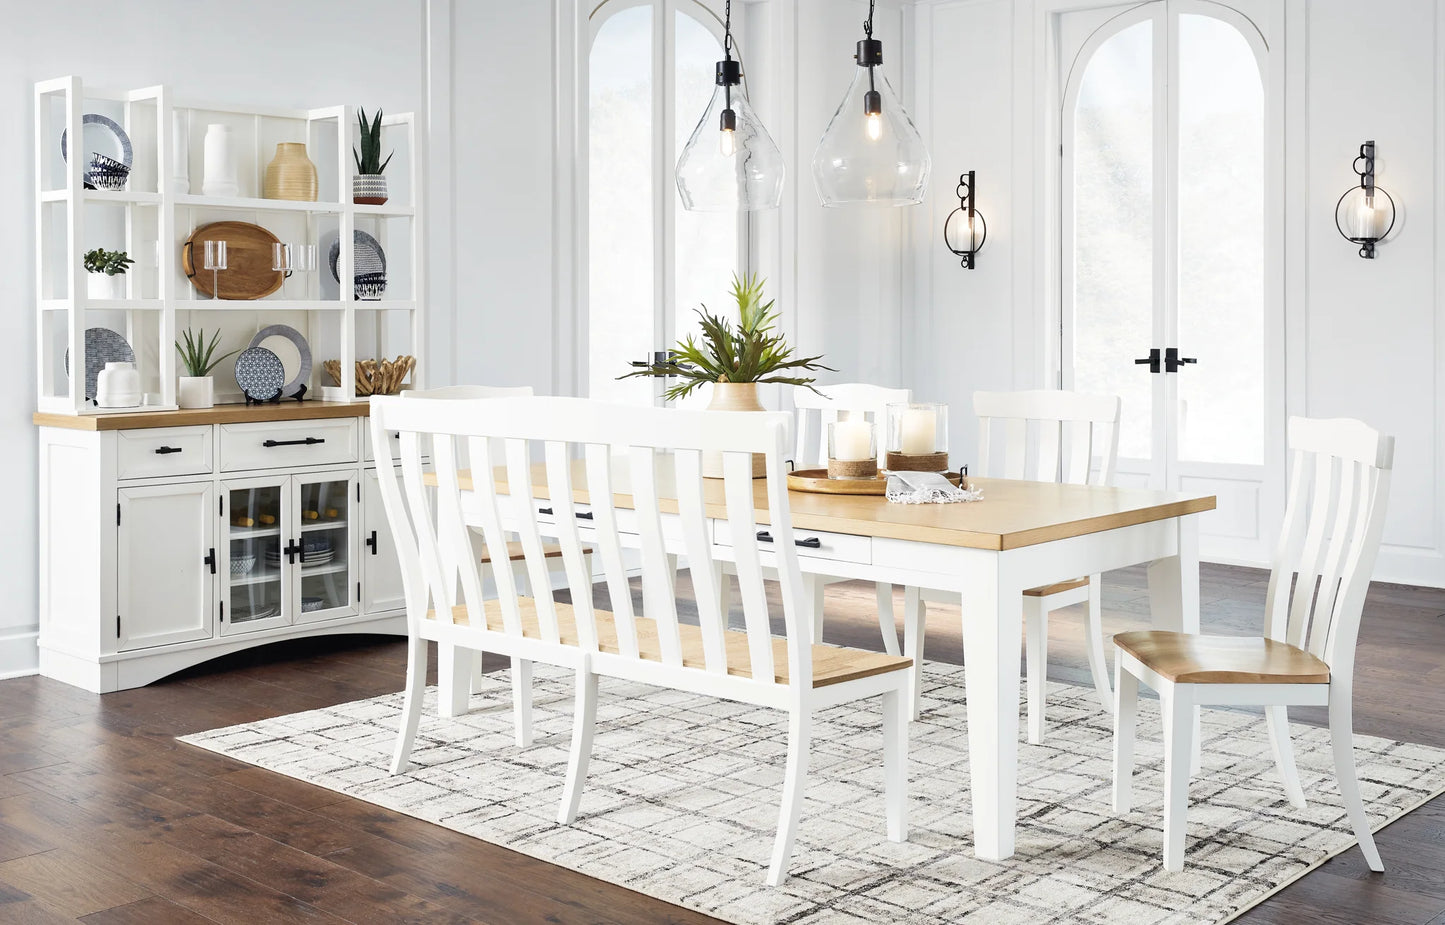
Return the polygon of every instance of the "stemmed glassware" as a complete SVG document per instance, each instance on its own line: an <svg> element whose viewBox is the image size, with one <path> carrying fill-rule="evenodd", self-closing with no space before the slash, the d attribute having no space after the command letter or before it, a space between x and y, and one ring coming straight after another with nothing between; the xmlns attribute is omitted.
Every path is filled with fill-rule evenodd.
<svg viewBox="0 0 1445 925"><path fill-rule="evenodd" d="M213 277L212 299L220 299L218 285L218 271L227 269L227 243L223 240L216 241L208 240L204 242L204 269L212 271Z"/></svg>

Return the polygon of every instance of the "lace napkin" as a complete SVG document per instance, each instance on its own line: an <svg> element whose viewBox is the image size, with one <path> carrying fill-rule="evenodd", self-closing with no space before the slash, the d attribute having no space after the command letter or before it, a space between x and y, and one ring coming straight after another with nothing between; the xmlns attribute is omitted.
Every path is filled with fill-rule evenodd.
<svg viewBox="0 0 1445 925"><path fill-rule="evenodd" d="M955 487L942 473L913 471L892 470L887 473L886 497L889 502L908 504L970 502L982 499L982 491Z"/></svg>

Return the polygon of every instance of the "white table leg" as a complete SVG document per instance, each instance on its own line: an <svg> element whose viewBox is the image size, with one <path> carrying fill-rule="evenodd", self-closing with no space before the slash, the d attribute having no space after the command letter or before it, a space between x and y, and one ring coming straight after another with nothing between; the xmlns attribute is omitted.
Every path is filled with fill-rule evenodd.
<svg viewBox="0 0 1445 925"><path fill-rule="evenodd" d="M1020 598L1023 588L1015 582L1000 582L1000 559L997 553L977 556L977 568L967 569L966 586L969 590L962 598L962 631L964 650L972 804L976 857L987 860L1003 860L1013 855L1015 838L1020 669L1019 642L1022 626Z"/></svg>
<svg viewBox="0 0 1445 925"><path fill-rule="evenodd" d="M1153 561L1148 568L1148 580L1152 621L1156 629L1197 634L1200 630L1199 557L1198 550L1198 514L1176 518L1178 542L1178 555ZM1192 737L1191 774L1200 770L1201 744L1199 708L1195 706Z"/></svg>

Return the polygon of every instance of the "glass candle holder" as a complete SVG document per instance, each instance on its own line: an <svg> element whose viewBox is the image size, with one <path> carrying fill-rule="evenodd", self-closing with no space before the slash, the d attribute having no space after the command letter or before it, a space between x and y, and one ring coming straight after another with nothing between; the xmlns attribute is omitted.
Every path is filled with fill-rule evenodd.
<svg viewBox="0 0 1445 925"><path fill-rule="evenodd" d="M892 403L888 407L888 432L886 466L890 469L920 471L943 471L948 468L947 441L947 407L945 403L921 402Z"/></svg>
<svg viewBox="0 0 1445 925"><path fill-rule="evenodd" d="M861 417L854 419L841 419L828 425L828 477L832 479L875 479L878 473L877 460L878 453L874 425Z"/></svg>

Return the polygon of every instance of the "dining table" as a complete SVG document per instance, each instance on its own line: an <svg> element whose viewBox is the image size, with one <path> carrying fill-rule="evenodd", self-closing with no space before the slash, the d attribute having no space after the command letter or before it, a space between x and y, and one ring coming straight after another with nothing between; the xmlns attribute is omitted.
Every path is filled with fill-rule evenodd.
<svg viewBox="0 0 1445 925"><path fill-rule="evenodd" d="M971 477L968 486L981 492L980 501L941 504L900 504L879 495L846 495L790 490L788 501L803 575L851 578L960 593L970 791L975 855L983 860L1004 860L1015 851L1023 592L1028 589L1146 563L1151 621L1157 630L1199 631L1198 519L1217 504L1213 495ZM721 480L705 480L705 503L716 566L731 559L731 538ZM551 515L545 465L532 466L530 490L515 493L543 526ZM679 515L662 465L655 480L665 537L676 537L676 553L683 552L681 533L666 522ZM619 515L633 507L625 472L616 472L613 485L622 543L628 545L627 520ZM463 517L470 526L481 525L469 472L460 477ZM769 521L765 479L756 481L754 515L759 526ZM586 488L573 489L579 515L590 510ZM498 492L509 494L505 467L492 473ZM520 515L517 505L500 505L504 525ZM572 485L587 485L579 461ZM579 524L580 535L586 540L588 524Z"/></svg>

